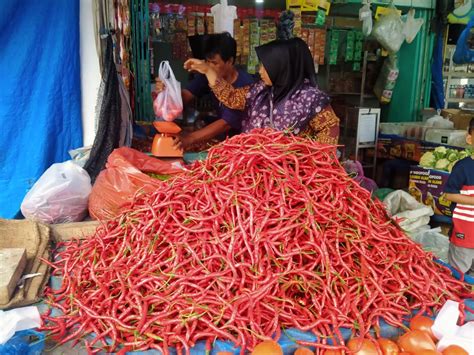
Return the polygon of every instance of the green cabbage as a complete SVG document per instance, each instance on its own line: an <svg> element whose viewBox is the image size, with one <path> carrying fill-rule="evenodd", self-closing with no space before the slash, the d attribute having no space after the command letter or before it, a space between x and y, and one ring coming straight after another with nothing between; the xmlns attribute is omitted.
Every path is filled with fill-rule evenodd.
<svg viewBox="0 0 474 355"><path fill-rule="evenodd" d="M430 168L434 167L436 163L436 159L434 153L432 152L427 152L423 154L423 155L420 159L420 164L421 166L426 168Z"/></svg>
<svg viewBox="0 0 474 355"><path fill-rule="evenodd" d="M454 166L457 162L458 161L454 161L449 164L447 169L449 173L450 171L450 174Z"/></svg>
<svg viewBox="0 0 474 355"><path fill-rule="evenodd" d="M439 170L447 170L450 163L449 159L443 158L437 161L435 165L435 168Z"/></svg>
<svg viewBox="0 0 474 355"><path fill-rule="evenodd" d="M454 152L450 153L447 157L447 158L450 162L454 162L458 160L459 160L459 154L457 152Z"/></svg>
<svg viewBox="0 0 474 355"><path fill-rule="evenodd" d="M467 150L463 151L462 150L459 154L458 158L460 159L458 160L462 159L467 158L465 157L469 156L469 154Z"/></svg>
<svg viewBox="0 0 474 355"><path fill-rule="evenodd" d="M441 159L446 158L446 156L448 152L447 148L442 146L438 146L440 147L435 148L434 152L433 152L437 160Z"/></svg>

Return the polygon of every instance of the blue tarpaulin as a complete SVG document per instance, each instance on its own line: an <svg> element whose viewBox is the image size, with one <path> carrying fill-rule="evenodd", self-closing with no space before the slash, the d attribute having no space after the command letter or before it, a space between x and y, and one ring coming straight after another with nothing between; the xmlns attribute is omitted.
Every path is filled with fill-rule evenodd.
<svg viewBox="0 0 474 355"><path fill-rule="evenodd" d="M0 217L13 218L19 213L20 205L27 191L48 167L53 163L69 160L68 150L80 147L82 143L79 38L79 0L58 1L54 0L28 0L19 2L15 0L3 0L1 4L0 17L0 203Z"/></svg>
<svg viewBox="0 0 474 355"><path fill-rule="evenodd" d="M442 31L439 31L436 36L436 40L433 55L431 70L432 74L431 97L431 106L437 109L443 109L445 106L445 98L443 76L443 45L444 37Z"/></svg>

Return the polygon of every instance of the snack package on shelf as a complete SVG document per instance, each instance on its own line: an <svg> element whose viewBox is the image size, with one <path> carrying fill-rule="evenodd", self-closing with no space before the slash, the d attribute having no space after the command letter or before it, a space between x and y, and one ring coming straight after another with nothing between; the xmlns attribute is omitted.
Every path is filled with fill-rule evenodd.
<svg viewBox="0 0 474 355"><path fill-rule="evenodd" d="M329 64L332 65L337 65L339 46L339 36L340 34L338 30L332 30L331 33L330 45L329 54Z"/></svg>
<svg viewBox="0 0 474 355"><path fill-rule="evenodd" d="M346 40L345 57L345 61L348 62L353 61L354 59L354 51L355 33L352 31L348 31L347 34Z"/></svg>
<svg viewBox="0 0 474 355"><path fill-rule="evenodd" d="M301 32L301 39L303 39L308 45L309 47L309 31L312 31L309 29L302 29Z"/></svg>
<svg viewBox="0 0 474 355"><path fill-rule="evenodd" d="M269 32L268 37L270 42L271 41L276 40L276 25L274 21L271 21L269 24Z"/></svg>
<svg viewBox="0 0 474 355"><path fill-rule="evenodd" d="M194 15L190 14L189 14L187 18L187 28L188 36L196 35L196 18Z"/></svg>
<svg viewBox="0 0 474 355"><path fill-rule="evenodd" d="M295 37L301 37L302 25L302 16L301 9L292 9L292 11L294 14L294 26L293 33Z"/></svg>
<svg viewBox="0 0 474 355"><path fill-rule="evenodd" d="M205 34L205 28L204 15L201 14L196 16L196 28L197 34L201 35Z"/></svg>
<svg viewBox="0 0 474 355"><path fill-rule="evenodd" d="M313 55L314 55L314 51L315 47L314 48L315 38L315 30L313 29L309 29L308 31L308 35L307 42L310 50Z"/></svg>
<svg viewBox="0 0 474 355"><path fill-rule="evenodd" d="M256 20L251 20L250 25L250 52L248 61L248 65L247 71L251 74L257 73L256 72L256 70L259 63L258 57L254 48L260 45L260 33L258 24L258 20L254 19Z"/></svg>
<svg viewBox="0 0 474 355"><path fill-rule="evenodd" d="M234 40L235 38L237 44L236 53L236 63L240 65L240 61L242 53L243 38L242 31L241 23L240 19L235 19L234 22Z"/></svg>
<svg viewBox="0 0 474 355"><path fill-rule="evenodd" d="M318 64L320 65L324 65L325 61L325 55L326 39L327 31L324 29L316 29L315 31L314 46L314 56L315 60L318 59Z"/></svg>
<svg viewBox="0 0 474 355"><path fill-rule="evenodd" d="M243 52L242 50L243 57L248 57L250 53L250 20L248 19L244 19L243 22L242 32L243 38L242 45Z"/></svg>
<svg viewBox="0 0 474 355"><path fill-rule="evenodd" d="M214 32L214 19L212 15L208 14L206 14L206 22L207 34L213 34ZM235 30L235 25L234 27L234 32Z"/></svg>

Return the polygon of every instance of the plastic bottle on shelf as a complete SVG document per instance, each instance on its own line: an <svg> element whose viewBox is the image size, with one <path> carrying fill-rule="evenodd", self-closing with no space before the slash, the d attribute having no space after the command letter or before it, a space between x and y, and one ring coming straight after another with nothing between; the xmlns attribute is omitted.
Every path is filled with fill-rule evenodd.
<svg viewBox="0 0 474 355"><path fill-rule="evenodd" d="M456 89L454 85L450 85L449 90L449 96L450 98L454 98L456 95Z"/></svg>
<svg viewBox="0 0 474 355"><path fill-rule="evenodd" d="M464 85L460 85L460 91L459 96L460 98L464 98L465 91L465 87Z"/></svg>

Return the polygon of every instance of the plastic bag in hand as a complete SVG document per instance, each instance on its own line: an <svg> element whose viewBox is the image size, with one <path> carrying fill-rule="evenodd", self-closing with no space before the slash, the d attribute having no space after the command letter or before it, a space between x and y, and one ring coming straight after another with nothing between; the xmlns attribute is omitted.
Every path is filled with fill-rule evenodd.
<svg viewBox="0 0 474 355"><path fill-rule="evenodd" d="M404 30L404 24L398 11L395 7L392 7L386 15L382 15L378 21L376 21L375 25L372 31L372 34L383 47L388 51L393 54L398 52L402 44L405 39Z"/></svg>
<svg viewBox="0 0 474 355"><path fill-rule="evenodd" d="M22 213L26 218L40 221L44 223L61 223L82 221L87 214L88 200L92 188L90 178L87 172L82 168L71 161L67 161L63 163L57 163L48 168L25 197L21 205L21 209Z"/></svg>
<svg viewBox="0 0 474 355"><path fill-rule="evenodd" d="M167 121L172 121L180 116L183 110L183 105L181 91L181 85L179 81L177 81L168 61L164 61L160 63L159 72L159 79L163 82L165 87L163 91L159 93L154 101L153 106L156 116Z"/></svg>

